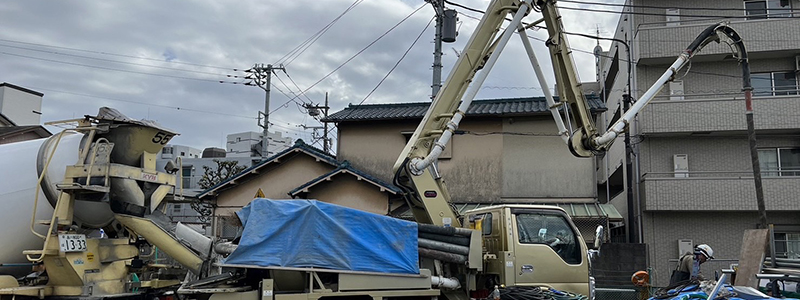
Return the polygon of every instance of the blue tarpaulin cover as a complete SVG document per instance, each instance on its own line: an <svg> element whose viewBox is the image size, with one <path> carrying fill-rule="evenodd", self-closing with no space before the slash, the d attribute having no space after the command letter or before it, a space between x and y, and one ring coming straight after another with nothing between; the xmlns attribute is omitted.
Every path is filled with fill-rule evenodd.
<svg viewBox="0 0 800 300"><path fill-rule="evenodd" d="M416 223L313 200L282 200L256 199L237 213L244 227L243 233L237 249L226 259L225 264L252 265L267 267L320 268L339 270L391 273L419 274L418 259L418 235Z"/></svg>

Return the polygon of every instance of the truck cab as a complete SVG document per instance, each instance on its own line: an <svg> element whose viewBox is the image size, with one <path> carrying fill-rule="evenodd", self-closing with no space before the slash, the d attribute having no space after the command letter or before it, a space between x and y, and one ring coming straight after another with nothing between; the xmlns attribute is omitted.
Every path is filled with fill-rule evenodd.
<svg viewBox="0 0 800 300"><path fill-rule="evenodd" d="M540 286L589 295L593 289L590 274L590 262L587 255L588 249L580 232L563 209L557 206L539 205L509 205L487 207L468 211L464 215L464 223L482 232L484 260L484 273L479 280L486 288L491 289L496 285L513 286Z"/></svg>

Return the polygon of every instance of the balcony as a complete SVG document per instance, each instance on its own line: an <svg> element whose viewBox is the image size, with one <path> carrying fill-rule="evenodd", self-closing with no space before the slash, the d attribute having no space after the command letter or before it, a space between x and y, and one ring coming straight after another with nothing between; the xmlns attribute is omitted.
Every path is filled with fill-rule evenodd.
<svg viewBox="0 0 800 300"><path fill-rule="evenodd" d="M745 102L743 94L725 98L711 98L703 99L699 97L714 97L710 95L684 95L693 100L662 100L665 98L656 98L640 112L639 125L642 134L655 134L728 131L746 131ZM784 96L753 97L755 129L760 130L797 130L800 126L800 114L796 113L800 110L800 95L788 95Z"/></svg>
<svg viewBox="0 0 800 300"><path fill-rule="evenodd" d="M646 173L643 177L642 187L645 199L644 210L649 211L757 211L754 182L751 171L741 172L691 172L687 174L676 174L689 177L675 177L676 173ZM800 211L800 201L797 197L800 192L800 176L785 176L789 175L798 175L797 172L787 172L781 176L770 176L780 174L765 172L762 180L766 210L771 211Z"/></svg>
<svg viewBox="0 0 800 300"><path fill-rule="evenodd" d="M675 26L668 26L664 23L643 23L638 26L636 34L636 42L638 46L639 62L644 64L661 63L665 60L671 62L708 26L722 20L715 21L687 21ZM754 57L766 56L758 52L767 52L782 51L791 56L800 48L800 31L796 30L800 25L800 18L774 18L770 19L750 20L729 20L729 26L736 30L744 40L748 52ZM718 45L710 44L698 55L702 56L714 54L723 55L730 55L732 50L726 45ZM688 22L693 24L682 25Z"/></svg>

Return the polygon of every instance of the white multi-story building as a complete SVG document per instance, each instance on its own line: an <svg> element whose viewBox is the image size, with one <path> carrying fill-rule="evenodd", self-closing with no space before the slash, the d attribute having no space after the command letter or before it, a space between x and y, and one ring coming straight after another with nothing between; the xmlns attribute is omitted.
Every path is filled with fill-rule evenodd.
<svg viewBox="0 0 800 300"><path fill-rule="evenodd" d="M243 133L228 134L226 149L227 153L226 157L261 157L262 139L263 134L258 132L241 132ZM268 136L268 156L271 156L292 146L292 137L283 137L281 132L270 132Z"/></svg>
<svg viewBox="0 0 800 300"><path fill-rule="evenodd" d="M170 144L162 148L161 154L161 158L166 159L172 159L177 157L188 158L202 158L203 150L181 145L174 145Z"/></svg>
<svg viewBox="0 0 800 300"><path fill-rule="evenodd" d="M41 119L41 110L43 93L42 93L4 82L0 84L0 114L17 126L32 125L40 125Z"/></svg>
<svg viewBox="0 0 800 300"><path fill-rule="evenodd" d="M625 170L625 148L621 138L603 159L599 173L600 183L609 187L610 202L633 217L625 221L633 236L631 240L647 244L648 267L654 271L652 286L665 286L680 254L696 244L704 243L713 246L715 259L703 265L704 274L714 274L714 270L726 269L740 258L743 230L756 228L759 218L747 130L741 66L726 43L710 43L639 114L631 130L633 168L629 175ZM628 0L614 37L626 41L632 50L630 56L622 43L613 42L602 64L601 77L607 108L602 129L617 120L623 112L622 94L630 91L634 100L641 96L702 31L711 25L723 21L740 34L748 52L753 91L753 104L758 156L763 179L763 190L768 222L775 225L775 253L777 257L800 258L800 222L797 196L800 192L800 81L800 43L798 11L800 2L763 0L686 1L670 0ZM632 190L632 206L627 205L627 189ZM630 74L628 68L628 57L632 57ZM631 177L631 185L626 183L625 177Z"/></svg>

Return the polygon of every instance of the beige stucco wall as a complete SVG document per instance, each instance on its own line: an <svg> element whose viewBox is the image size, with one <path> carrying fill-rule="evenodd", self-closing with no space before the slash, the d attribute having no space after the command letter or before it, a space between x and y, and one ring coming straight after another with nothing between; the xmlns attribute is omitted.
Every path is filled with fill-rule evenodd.
<svg viewBox="0 0 800 300"><path fill-rule="evenodd" d="M522 136L502 133L507 132L555 134L556 130L552 118L548 115L516 118L511 123L509 118L467 118L459 127L466 133L454 135L450 146L451 158L440 159L439 166L454 202L498 202L502 199L509 201L520 201L541 198L569 200L577 198L584 200L596 198L594 163L592 159L577 159L572 156L563 142L558 137ZM418 121L385 121L368 123L364 122L339 124L339 137L338 160L350 160L355 167L376 175L386 182L391 182L393 165L406 143L401 132L414 131Z"/></svg>
<svg viewBox="0 0 800 300"><path fill-rule="evenodd" d="M328 181L322 182L310 188L305 198L319 200L325 202L357 209L383 215L387 214L388 208L388 197L387 193L383 192L376 186L368 182L358 180L355 176L348 174L340 174L333 177L333 181Z"/></svg>
<svg viewBox="0 0 800 300"><path fill-rule="evenodd" d="M589 200L596 198L597 192L594 163L594 158L577 158L572 155L561 138L555 135L558 130L552 118L515 118L503 120L503 131L509 133L520 133L525 135L502 134L503 198L539 198L543 200L568 201L574 198L581 198Z"/></svg>
<svg viewBox="0 0 800 300"><path fill-rule="evenodd" d="M356 123L347 123L339 124L339 131L337 155L338 160L349 160L352 166L358 169L363 170L387 182L391 182L393 165L406 143L405 137L400 132L414 132L417 122L401 121L386 121L388 122Z"/></svg>
<svg viewBox="0 0 800 300"><path fill-rule="evenodd" d="M335 167L329 164L322 162L317 162L314 157L301 153L303 154L295 154L294 157L285 157L280 159L281 163L265 168L259 170L260 176L250 176L248 181L242 183L230 189L222 191L217 197L217 204L220 208L216 209L216 215L229 215L246 205L253 199L259 188L263 190L267 198L276 199L290 199L288 192L297 187L309 181L333 170Z"/></svg>

